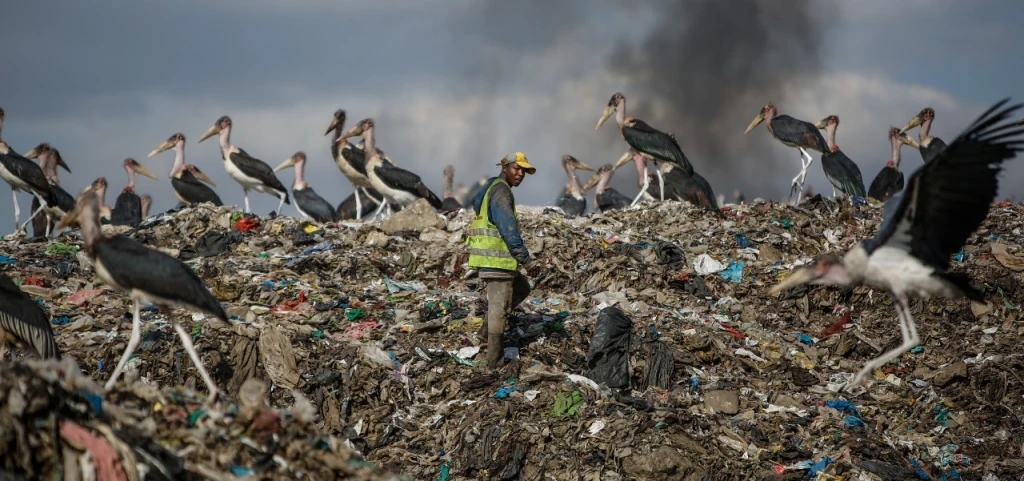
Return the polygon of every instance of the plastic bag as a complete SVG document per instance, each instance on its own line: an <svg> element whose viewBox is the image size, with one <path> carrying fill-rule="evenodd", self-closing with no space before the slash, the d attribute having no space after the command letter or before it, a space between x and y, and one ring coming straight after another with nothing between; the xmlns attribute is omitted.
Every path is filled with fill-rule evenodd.
<svg viewBox="0 0 1024 481"><path fill-rule="evenodd" d="M632 321L617 307L611 306L603 309L599 313L595 330L587 356L587 363L589 370L588 377L598 383L603 383L612 388L626 388L630 386L629 350L632 339Z"/></svg>

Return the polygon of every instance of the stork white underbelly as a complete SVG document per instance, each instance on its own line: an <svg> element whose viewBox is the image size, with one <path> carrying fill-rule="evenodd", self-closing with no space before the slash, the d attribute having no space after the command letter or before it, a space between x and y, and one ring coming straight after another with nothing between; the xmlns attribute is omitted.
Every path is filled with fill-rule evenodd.
<svg viewBox="0 0 1024 481"><path fill-rule="evenodd" d="M277 196L280 193L275 189L271 188L258 179L247 175L240 170L231 160L227 159L225 161L225 168L231 177L239 183L245 188Z"/></svg>
<svg viewBox="0 0 1024 481"><path fill-rule="evenodd" d="M865 268L864 276L867 284L887 289L898 295L906 295L924 298L935 296L955 297L957 290L941 277L934 275L935 269L925 264L905 251L900 249L882 246L876 249L868 258Z"/></svg>
<svg viewBox="0 0 1024 481"><path fill-rule="evenodd" d="M398 189L391 188L387 185L374 173L368 171L370 183L375 190L385 197L388 202L393 205L400 205L404 207L409 205L419 199L417 195Z"/></svg>
<svg viewBox="0 0 1024 481"><path fill-rule="evenodd" d="M20 178L16 176L8 170L6 168L1 162L0 164L0 177L14 188L20 190L32 193L33 192L30 186Z"/></svg>
<svg viewBox="0 0 1024 481"><path fill-rule="evenodd" d="M357 170L345 159L339 154L338 158L335 161L340 170L350 181L354 185L358 187L371 187L370 182L366 175L362 174Z"/></svg>

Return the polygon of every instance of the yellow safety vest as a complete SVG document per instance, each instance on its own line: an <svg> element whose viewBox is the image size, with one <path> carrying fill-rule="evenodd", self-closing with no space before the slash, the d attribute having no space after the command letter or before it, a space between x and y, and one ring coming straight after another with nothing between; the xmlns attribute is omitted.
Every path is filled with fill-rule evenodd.
<svg viewBox="0 0 1024 481"><path fill-rule="evenodd" d="M471 224L466 243L470 250L469 263L470 268L494 268L515 271L518 266L518 261L513 257L495 225L490 222L488 214L489 210L489 195L496 184L501 183L511 188L505 180L499 177L487 188L483 198L479 215L475 216ZM518 219L513 211L513 215L518 228Z"/></svg>

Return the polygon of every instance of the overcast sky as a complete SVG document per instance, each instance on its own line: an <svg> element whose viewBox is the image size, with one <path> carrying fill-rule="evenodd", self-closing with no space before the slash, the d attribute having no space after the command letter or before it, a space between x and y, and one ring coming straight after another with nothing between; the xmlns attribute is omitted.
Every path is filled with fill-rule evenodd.
<svg viewBox="0 0 1024 481"><path fill-rule="evenodd" d="M594 166L615 161L627 148L611 122L596 132L593 126L612 93L623 91L630 113L676 135L697 170L730 199L734 187L751 196L784 197L799 166L797 153L775 141L763 127L742 136L743 129L764 103L774 101L780 111L812 122L833 113L842 118L836 141L860 167L867 185L890 157L886 128L902 125L926 105L937 110L933 133L948 142L982 110L1007 95L1023 101L1018 33L1024 25L1024 3L1012 1L882 0L804 2L737 0L718 13L709 1L640 3L612 0L498 1L470 0L241 0L154 2L131 0L40 0L5 4L0 42L5 74L0 76L0 104L7 112L2 137L22 154L44 140L59 148L74 174L62 173L62 185L74 194L100 174L110 181L107 203L111 205L126 181L121 161L132 156L160 175L160 182L140 177L136 191L153 195L155 213L176 204L167 174L174 158L169 151L149 160L144 156L176 131L187 135L186 162L197 164L215 180L225 203L242 205L242 189L225 173L215 139L198 145L194 142L221 114L233 117L233 143L274 166L299 149L308 153L307 181L335 206L353 190L330 158L325 130L335 109L345 108L351 124L367 116L376 118L378 143L398 164L418 174L440 195L443 165L454 164L457 183L495 173L494 164L509 150L523 150L540 172L516 190L519 204L551 204L567 183L558 159L567 152ZM1003 194L1021 196L1024 171L1020 158L1003 174ZM613 186L630 196L636 194L636 171L625 167L617 171ZM831 192L817 158L807 181L819 192ZM276 198L253 192L252 209L263 215L276 207ZM0 200L0 232L11 232L12 210L9 200ZM921 165L920 155L905 147L902 168L908 174ZM294 175L289 169L278 175L290 187ZM24 220L31 197L20 195ZM721 96L722 112L713 111Z"/></svg>

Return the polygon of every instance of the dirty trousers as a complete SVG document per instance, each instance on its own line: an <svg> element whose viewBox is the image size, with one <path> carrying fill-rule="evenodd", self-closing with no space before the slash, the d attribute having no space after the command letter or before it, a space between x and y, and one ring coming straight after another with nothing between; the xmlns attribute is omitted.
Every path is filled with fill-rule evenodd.
<svg viewBox="0 0 1024 481"><path fill-rule="evenodd" d="M529 282L523 274L517 273L499 277L495 276L483 279L487 298L487 316L486 320L487 340L487 357L488 365L492 367L501 359L503 353L502 344L502 337L505 327L505 320L510 311L528 297L531 289Z"/></svg>

